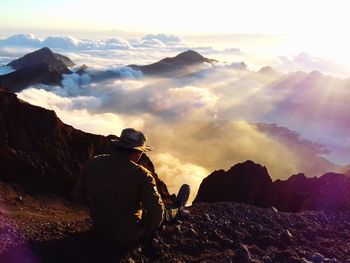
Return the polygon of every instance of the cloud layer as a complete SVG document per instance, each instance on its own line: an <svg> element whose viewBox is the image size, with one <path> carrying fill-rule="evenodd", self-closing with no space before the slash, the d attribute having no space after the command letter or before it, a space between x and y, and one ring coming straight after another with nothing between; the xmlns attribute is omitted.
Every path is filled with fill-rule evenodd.
<svg viewBox="0 0 350 263"><path fill-rule="evenodd" d="M113 38L107 39L103 41L97 40L83 40L68 36L49 36L43 39L37 38L33 35L29 34L20 34L14 35L0 40L0 47L26 47L39 48L44 46L55 49L68 50L82 50L105 49L126 49L130 48L129 42L119 38Z"/></svg>

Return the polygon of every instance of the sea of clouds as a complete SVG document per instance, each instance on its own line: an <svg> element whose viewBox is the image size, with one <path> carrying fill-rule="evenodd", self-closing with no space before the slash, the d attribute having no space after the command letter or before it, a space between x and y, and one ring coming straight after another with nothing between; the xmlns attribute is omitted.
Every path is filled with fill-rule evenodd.
<svg viewBox="0 0 350 263"><path fill-rule="evenodd" d="M202 179L216 169L227 169L236 163L250 159L266 166L273 179L286 178L295 173L304 172L310 176L321 175L333 166L321 158L326 157L344 164L349 163L350 143L347 135L350 129L346 121L350 114L345 98L350 95L349 81L322 75L293 72L298 69L309 71L331 68L339 73L342 69L305 53L293 58L277 57L273 69L293 73L261 72L242 67L241 62L250 56L240 47L229 47L220 50L203 45L190 46L178 36L159 34L128 40L117 38L98 40L85 40L62 36L51 36L41 39L31 35L16 35L0 40L0 61L5 64L21 55L44 46L69 57L79 65L85 64L89 67L82 76L76 73L63 76L62 86L35 85L17 94L22 100L54 110L63 121L85 131L104 135L117 134L125 127L133 127L144 130L155 149L150 155L158 173L174 193L182 183L189 183L193 189L193 199ZM209 58L226 57L226 62L221 61L214 66L207 65L196 72L182 77L167 78L147 77L140 72L124 66L131 64L146 64L155 62L167 56L172 56L189 49L194 49ZM254 123L278 123L267 130ZM0 67L0 75L12 71L7 67Z"/></svg>

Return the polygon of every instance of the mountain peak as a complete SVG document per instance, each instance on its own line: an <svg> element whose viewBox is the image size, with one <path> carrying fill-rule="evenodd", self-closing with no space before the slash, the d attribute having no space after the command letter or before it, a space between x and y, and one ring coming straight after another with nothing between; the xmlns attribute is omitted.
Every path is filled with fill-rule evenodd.
<svg viewBox="0 0 350 263"><path fill-rule="evenodd" d="M189 50L185 51L181 53L174 57L179 58L184 58L199 59L203 59L204 57L200 54L197 52L193 50Z"/></svg>
<svg viewBox="0 0 350 263"><path fill-rule="evenodd" d="M27 54L20 58L9 63L8 66L10 66L17 70L27 67L43 63L50 65L55 65L59 64L62 65L62 64L67 67L71 67L75 65L68 57L52 52L48 47L44 47L42 48Z"/></svg>
<svg viewBox="0 0 350 263"><path fill-rule="evenodd" d="M0 76L0 85L6 86L11 92L18 92L31 85L38 84L55 85L59 85L62 79L62 74L70 74L71 72L68 67L71 67L75 65L68 57L52 52L49 48L45 47L27 54L11 62L7 66L12 67L16 71Z"/></svg>
<svg viewBox="0 0 350 263"><path fill-rule="evenodd" d="M265 205L264 200L265 199L264 194L272 185L272 181L265 167L248 160L242 163L239 163L233 166L227 171L220 170L213 173L203 180L200 186L194 202L206 202L229 201L234 201L248 203Z"/></svg>
<svg viewBox="0 0 350 263"><path fill-rule="evenodd" d="M262 207L266 207L275 206L279 211L296 212L307 210L342 211L347 211L350 206L349 198L350 196L350 178L342 174L330 172L319 177L315 177L309 178L301 173L294 175L283 181L279 180L272 182L267 170L265 167L251 161L247 161L233 166L226 172L222 170L214 172L204 179L201 184L194 203L201 202L220 202L224 201L241 202ZM337 188L337 194L333 191Z"/></svg>
<svg viewBox="0 0 350 263"><path fill-rule="evenodd" d="M136 70L140 70L143 73L147 75L165 75L169 74L173 75L174 74L188 69L192 66L200 65L204 63L208 63L212 64L218 61L213 59L209 59L203 56L197 52L193 50L188 50L179 54L174 57L168 57L161 60L152 64L140 66L136 65L131 65L127 66Z"/></svg>
<svg viewBox="0 0 350 263"><path fill-rule="evenodd" d="M217 61L213 59L209 59L204 57L199 53L193 50L188 50L184 52L183 52L172 58L167 58L169 59L173 59L174 61L178 61L190 64L203 63L205 62L208 63L212 64L213 62L217 62Z"/></svg>
<svg viewBox="0 0 350 263"><path fill-rule="evenodd" d="M43 48L37 50L31 53L34 55L35 54L53 54L52 50L51 49L47 47L43 47Z"/></svg>

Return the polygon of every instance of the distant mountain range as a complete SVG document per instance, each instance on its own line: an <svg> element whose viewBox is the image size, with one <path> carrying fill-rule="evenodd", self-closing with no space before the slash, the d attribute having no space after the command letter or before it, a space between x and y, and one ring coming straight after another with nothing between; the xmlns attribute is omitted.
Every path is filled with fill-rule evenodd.
<svg viewBox="0 0 350 263"><path fill-rule="evenodd" d="M2 85L12 92L18 92L32 85L38 84L55 85L60 85L63 78L61 74L71 74L72 72L69 68L75 66L74 62L67 57L57 53L52 52L49 48L45 47L44 48L37 50L7 64L6 66L12 67L15 71L4 75L0 75L0 85ZM188 50L174 57L163 59L153 64L140 66L138 65L127 65L132 69L141 71L144 75L157 76L174 76L181 73L187 73L192 69L205 63L213 64L218 61L213 59L209 59L192 50ZM93 75L92 78L96 80L110 78L117 78L121 75L109 71ZM76 71L79 74L83 74L88 67L84 65Z"/></svg>

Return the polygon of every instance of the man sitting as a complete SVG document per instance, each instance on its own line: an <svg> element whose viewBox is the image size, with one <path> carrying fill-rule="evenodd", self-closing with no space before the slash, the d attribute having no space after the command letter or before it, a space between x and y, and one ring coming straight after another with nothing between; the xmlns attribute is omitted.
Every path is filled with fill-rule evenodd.
<svg viewBox="0 0 350 263"><path fill-rule="evenodd" d="M183 185L180 189L177 199L177 204L173 205L171 209L165 206L157 189L155 180L149 171L137 163L144 152L151 150L153 148L146 144L146 136L141 132L131 128L127 128L122 131L121 135L118 139L112 140L114 147L113 151L109 154L97 156L88 162L73 192L73 198L80 203L89 203L90 215L95 230L103 236L118 242L127 243L134 242L146 235L151 233L159 227L163 221L168 221L174 219L179 210L183 208L189 197L190 189L188 185Z"/></svg>

